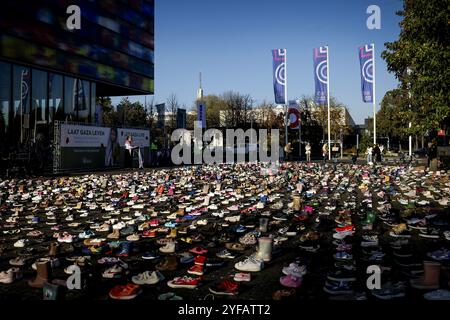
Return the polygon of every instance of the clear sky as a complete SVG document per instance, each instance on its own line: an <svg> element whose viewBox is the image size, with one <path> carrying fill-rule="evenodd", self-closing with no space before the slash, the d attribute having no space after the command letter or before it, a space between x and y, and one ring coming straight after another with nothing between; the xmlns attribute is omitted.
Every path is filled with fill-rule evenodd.
<svg viewBox="0 0 450 320"><path fill-rule="evenodd" d="M180 103L190 109L196 96L199 71L203 76L204 94L219 94L231 90L249 94L258 102L264 100L273 101L271 48L287 48L288 95L291 99L314 93L312 48L328 44L330 51L330 94L349 107L350 112L356 123L363 123L364 118L372 114L372 103L362 103L360 87L359 62L357 48L361 45L374 42L376 49L376 93L378 104L386 91L397 87L397 82L393 75L387 72L386 64L380 56L386 42L398 39L400 18L394 13L402 8L402 0L193 0L156 0L155 11L155 103L164 102L171 93L175 93ZM371 3L381 7L381 30L369 30L366 26L366 9ZM144 101L143 97L132 97L132 100Z"/></svg>

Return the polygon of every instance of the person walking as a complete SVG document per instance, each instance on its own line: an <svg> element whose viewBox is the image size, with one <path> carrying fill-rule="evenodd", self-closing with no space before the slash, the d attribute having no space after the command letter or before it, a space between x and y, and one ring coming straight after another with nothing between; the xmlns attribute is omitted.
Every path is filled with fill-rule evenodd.
<svg viewBox="0 0 450 320"><path fill-rule="evenodd" d="M325 163L328 157L328 144L326 143L324 143L322 147L323 160Z"/></svg>
<svg viewBox="0 0 450 320"><path fill-rule="evenodd" d="M308 142L305 147L306 159L307 162L311 162L311 146L309 142Z"/></svg>
<svg viewBox="0 0 450 320"><path fill-rule="evenodd" d="M292 151L293 150L290 142L288 143L287 143L284 150L286 159L288 161L290 160Z"/></svg>
<svg viewBox="0 0 450 320"><path fill-rule="evenodd" d="M368 146L366 150L366 156L367 164L372 164L373 160L372 154L373 150L372 146Z"/></svg>
<svg viewBox="0 0 450 320"><path fill-rule="evenodd" d="M378 145L376 143L373 148L373 162L376 163L381 163L381 151Z"/></svg>

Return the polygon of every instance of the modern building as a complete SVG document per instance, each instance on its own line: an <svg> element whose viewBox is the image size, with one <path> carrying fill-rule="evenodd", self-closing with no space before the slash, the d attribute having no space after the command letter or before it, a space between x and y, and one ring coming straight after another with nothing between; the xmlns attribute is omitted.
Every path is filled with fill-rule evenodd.
<svg viewBox="0 0 450 320"><path fill-rule="evenodd" d="M153 94L154 88L154 0L9 0L1 0L0 5L0 144L3 148L3 153L35 141L37 136L52 141L53 124L56 120L90 124L99 124L99 111L96 105L96 96L111 96ZM70 30L70 22L79 17L80 29ZM71 8L75 4L79 9L79 16Z"/></svg>

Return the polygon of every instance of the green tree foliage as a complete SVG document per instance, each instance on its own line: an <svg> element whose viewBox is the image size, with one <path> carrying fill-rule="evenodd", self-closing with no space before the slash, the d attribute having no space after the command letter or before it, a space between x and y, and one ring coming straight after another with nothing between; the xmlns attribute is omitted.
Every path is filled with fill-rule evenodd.
<svg viewBox="0 0 450 320"><path fill-rule="evenodd" d="M406 136L408 132L408 120L411 116L408 104L408 100L403 91L399 89L394 89L386 93L381 103L381 107L377 114L377 131L379 135L392 138L395 137L402 138Z"/></svg>
<svg viewBox="0 0 450 320"><path fill-rule="evenodd" d="M396 13L404 19L400 22L401 31L398 41L386 43L386 50L381 54L387 63L389 71L394 73L400 84L399 89L403 91L401 96L411 98L412 111L409 115L413 125L411 133L430 131L436 131L449 121L450 91L449 83L450 79L450 52L449 43L450 35L449 20L450 4L448 0L404 0L403 10Z"/></svg>

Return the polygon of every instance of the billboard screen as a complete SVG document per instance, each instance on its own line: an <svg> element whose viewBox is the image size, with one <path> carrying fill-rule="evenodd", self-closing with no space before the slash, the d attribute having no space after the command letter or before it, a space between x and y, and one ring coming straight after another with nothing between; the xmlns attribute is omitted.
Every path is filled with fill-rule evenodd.
<svg viewBox="0 0 450 320"><path fill-rule="evenodd" d="M153 93L154 65L154 0L35 0L31 1L21 0L1 0L0 5L0 56L7 59L53 70L77 75L82 77L140 91L144 93ZM80 29L69 30L67 22L72 16L72 12L67 13L68 7L74 4L80 8Z"/></svg>

